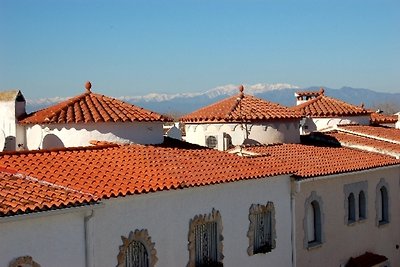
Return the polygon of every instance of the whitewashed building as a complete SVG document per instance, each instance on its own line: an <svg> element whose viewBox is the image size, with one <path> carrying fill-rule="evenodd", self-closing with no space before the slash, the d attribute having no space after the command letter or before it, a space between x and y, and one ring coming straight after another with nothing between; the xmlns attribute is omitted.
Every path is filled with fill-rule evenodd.
<svg viewBox="0 0 400 267"><path fill-rule="evenodd" d="M301 113L305 118L301 121L300 134L307 134L311 132L325 130L335 126L335 125L348 124L352 124L369 125L371 111L365 109L363 105L359 107L327 96L325 96L323 87L321 90L316 92L296 92L295 95L298 104L290 109Z"/></svg>
<svg viewBox="0 0 400 267"><path fill-rule="evenodd" d="M299 122L302 116L297 112L289 109L278 104L273 103L243 93L244 89L241 85L239 94L222 100L206 107L200 109L182 117L181 122L185 123L186 141L192 143L220 150L226 150L234 146L246 144L259 144L263 145L277 143L299 143Z"/></svg>
<svg viewBox="0 0 400 267"><path fill-rule="evenodd" d="M89 146L92 140L111 142L147 144L158 144L163 142L163 123L171 120L159 114L103 95L92 93L90 82L86 82L86 92L82 94L50 107L29 114L25 114L25 100L19 91L0 94L6 101L0 101L0 108L8 115L3 117L3 122L0 126L0 134L6 135L5 146L6 150L45 149L59 147L66 147Z"/></svg>

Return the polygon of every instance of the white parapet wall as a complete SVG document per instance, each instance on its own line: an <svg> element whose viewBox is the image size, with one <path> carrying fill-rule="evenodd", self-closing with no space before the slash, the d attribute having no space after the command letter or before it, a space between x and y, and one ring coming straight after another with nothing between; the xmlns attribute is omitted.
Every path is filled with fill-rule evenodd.
<svg viewBox="0 0 400 267"><path fill-rule="evenodd" d="M40 125L40 127L34 125L30 126L26 126L26 147L31 150L36 149L46 149L58 147L90 146L90 141L102 141L123 143L152 144L159 144L163 142L163 122L133 122L131 123L98 123L76 124L52 124Z"/></svg>
<svg viewBox="0 0 400 267"><path fill-rule="evenodd" d="M222 123L196 124L188 123L185 125L186 137L186 141L203 146L207 146L207 137L214 136L217 141L216 148L220 150L225 150L229 148L228 142L233 146L242 145L243 143L252 144L258 143L262 145L280 143L300 143L299 132L299 120L277 120L273 121L260 123ZM232 141L228 141L229 138Z"/></svg>

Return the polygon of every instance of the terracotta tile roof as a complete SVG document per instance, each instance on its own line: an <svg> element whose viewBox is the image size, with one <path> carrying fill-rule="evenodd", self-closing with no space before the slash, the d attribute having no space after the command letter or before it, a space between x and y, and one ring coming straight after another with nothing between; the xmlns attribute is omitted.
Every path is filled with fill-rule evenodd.
<svg viewBox="0 0 400 267"><path fill-rule="evenodd" d="M371 112L371 116L370 120L371 124L392 124L397 122L398 120L398 116L396 115L389 115L373 112L372 114Z"/></svg>
<svg viewBox="0 0 400 267"><path fill-rule="evenodd" d="M240 94L225 99L211 105L202 108L187 115L183 116L180 120L184 122L239 122L243 121L248 122L272 120L293 119L299 119L302 117L299 113L281 105L248 95Z"/></svg>
<svg viewBox="0 0 400 267"><path fill-rule="evenodd" d="M355 258L351 257L347 264L346 263L346 267L372 267L376 265L384 262L388 260L388 258L384 256L368 252L366 252L366 253Z"/></svg>
<svg viewBox="0 0 400 267"><path fill-rule="evenodd" d="M0 167L0 217L9 216L25 213L29 213L48 210L57 209L73 206L79 206L94 203L96 198L91 195L78 192L77 191L43 182L31 177L16 173L14 171L6 170Z"/></svg>
<svg viewBox="0 0 400 267"><path fill-rule="evenodd" d="M355 106L339 100L321 94L315 98L296 106L290 108L293 110L300 112L303 116L318 117L326 117L349 116L369 115L372 112L362 107Z"/></svg>
<svg viewBox="0 0 400 267"><path fill-rule="evenodd" d="M279 160L267 157L254 161L248 158L244 158L211 149L194 147L194 149L172 148L166 145L160 146L127 145L123 146L112 145L101 147L39 151L3 153L0 157L0 164L8 168L13 168L22 174L32 176L44 181L95 195L101 198L105 198L152 192L157 191L198 186L271 176L288 173L286 166Z"/></svg>
<svg viewBox="0 0 400 267"><path fill-rule="evenodd" d="M348 133L335 131L332 131L323 133L314 132L310 137L317 140L340 145L345 147L349 147L383 154L388 155L395 157L400 157L400 144L392 143L371 138L361 136Z"/></svg>
<svg viewBox="0 0 400 267"><path fill-rule="evenodd" d="M271 158L280 159L292 174L296 177L300 179L319 176L350 172L369 169L379 167L400 164L400 161L388 156L381 155L376 153L369 152L340 147L327 147L299 144L283 144L279 145L265 146L246 147L247 150L263 154L268 154Z"/></svg>
<svg viewBox="0 0 400 267"><path fill-rule="evenodd" d="M58 104L32 113L23 118L19 122L22 124L44 124L57 123L61 124L68 123L81 123L104 122L123 122L146 121L158 121L163 122L171 119L156 113L119 100L102 95L93 93L88 89L85 93L62 102Z"/></svg>
<svg viewBox="0 0 400 267"><path fill-rule="evenodd" d="M337 130L354 134L371 138L383 140L396 143L400 143L400 129L391 128L387 127L374 126L354 125L339 125L337 129Z"/></svg>
<svg viewBox="0 0 400 267"><path fill-rule="evenodd" d="M390 165L400 164L398 160L378 154L344 148L321 147L298 144L287 144L246 148L260 155L255 157L244 157L168 139L164 144L157 146L105 144L93 147L68 148L49 150L0 153L0 164L3 168L16 170L17 176L3 175L5 184L1 193L8 195L6 205L2 203L4 214L71 205L76 205L95 198L107 198L158 191L200 186L288 174L293 174L299 178L305 178L361 170ZM21 195L25 191L33 193ZM47 199L49 193L53 198Z"/></svg>

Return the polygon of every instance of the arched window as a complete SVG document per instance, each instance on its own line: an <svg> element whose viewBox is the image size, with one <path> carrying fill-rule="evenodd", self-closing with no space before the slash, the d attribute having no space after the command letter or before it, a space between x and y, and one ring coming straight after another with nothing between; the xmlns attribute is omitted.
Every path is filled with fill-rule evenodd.
<svg viewBox="0 0 400 267"><path fill-rule="evenodd" d="M308 243L311 243L316 241L315 226L315 205L312 203L311 203L308 209L307 216L307 237Z"/></svg>
<svg viewBox="0 0 400 267"><path fill-rule="evenodd" d="M358 199L359 197L359 220L367 219L366 218L366 199L364 191L360 191L359 194Z"/></svg>
<svg viewBox="0 0 400 267"><path fill-rule="evenodd" d="M382 178L378 184L376 188L376 222L377 226L383 225L389 223L390 221L390 206L389 191L389 187L387 182Z"/></svg>
<svg viewBox="0 0 400 267"><path fill-rule="evenodd" d="M305 248L310 248L318 245L324 242L323 229L322 199L318 196L317 196L315 191L313 191L310 197L306 199L305 208L304 227L305 233L304 244Z"/></svg>
<svg viewBox="0 0 400 267"><path fill-rule="evenodd" d="M387 190L385 186L382 186L380 189L380 208L379 219L379 223L381 224L389 222L388 209L388 194Z"/></svg>
<svg viewBox="0 0 400 267"><path fill-rule="evenodd" d="M353 193L350 193L348 197L348 222L350 223L355 222L355 198Z"/></svg>
<svg viewBox="0 0 400 267"><path fill-rule="evenodd" d="M216 148L218 144L217 139L215 136L210 136L206 137L206 146L210 148Z"/></svg>
<svg viewBox="0 0 400 267"><path fill-rule="evenodd" d="M135 232L130 232L129 236L128 238L121 236L123 243L120 247L120 252L117 257L118 261L118 267L154 267L156 262L157 262L156 251L154 247L154 243L151 242L151 239L148 234L147 230L135 230Z"/></svg>

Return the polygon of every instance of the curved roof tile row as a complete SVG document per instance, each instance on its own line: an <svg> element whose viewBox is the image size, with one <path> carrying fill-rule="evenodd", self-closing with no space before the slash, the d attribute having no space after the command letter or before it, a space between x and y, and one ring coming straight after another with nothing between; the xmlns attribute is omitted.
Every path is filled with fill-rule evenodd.
<svg viewBox="0 0 400 267"><path fill-rule="evenodd" d="M304 116L317 117L324 117L347 116L352 116L367 115L372 112L362 107L352 105L343 101L339 100L321 94L318 96L308 101L290 108L293 110L299 112Z"/></svg>
<svg viewBox="0 0 400 267"><path fill-rule="evenodd" d="M85 148L5 153L0 153L0 165L7 169L13 169L24 177L33 177L37 182L19 177L3 176L3 188L0 199L0 204L2 216L13 212L42 209L85 202L96 199L108 198L159 191L207 185L288 174L292 174L301 179L312 177L367 169L398 164L400 161L390 157L377 154L344 148L321 147L296 144L283 144L277 145L245 148L261 154L257 157L240 157L233 154L205 148L178 148L165 146L122 145L106 145L89 148ZM71 191L65 192L59 188L66 188ZM25 190L33 193L24 195Z"/></svg>
<svg viewBox="0 0 400 267"><path fill-rule="evenodd" d="M85 93L62 102L58 104L32 113L19 120L20 124L47 124L54 123L58 124L71 123L113 122L123 122L146 121L161 121L159 122L171 121L170 119L164 116L122 101L99 94L92 93L90 90Z"/></svg>
<svg viewBox="0 0 400 267"><path fill-rule="evenodd" d="M270 120L293 119L299 119L302 117L299 113L281 105L248 95L240 94L222 100L218 102L202 108L187 115L182 117L180 121L189 123L198 122L239 122L243 121L248 122Z"/></svg>

